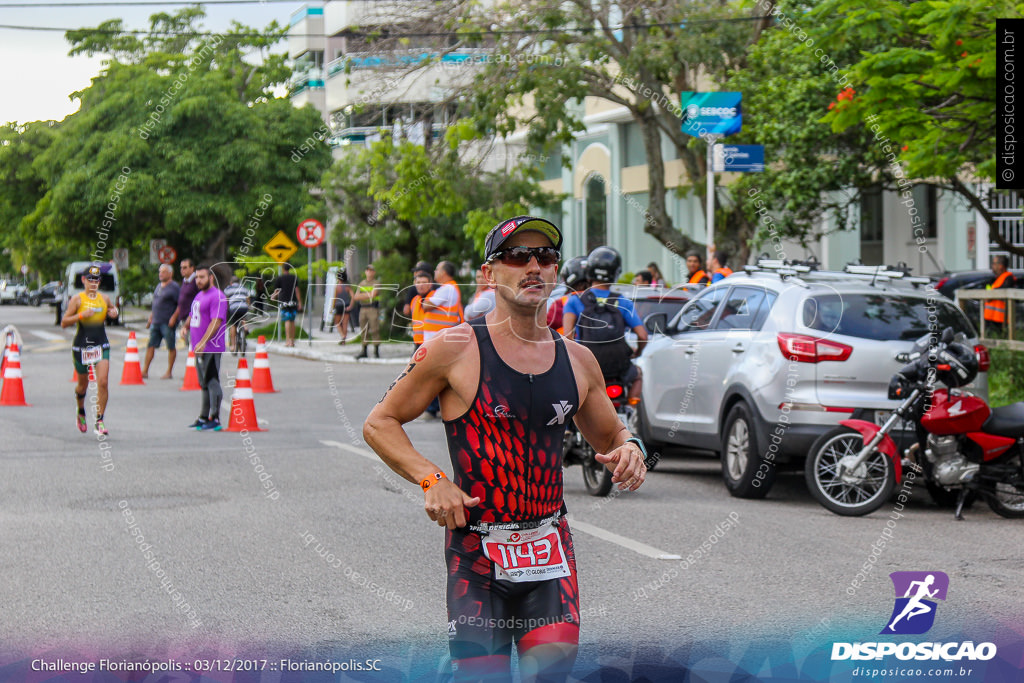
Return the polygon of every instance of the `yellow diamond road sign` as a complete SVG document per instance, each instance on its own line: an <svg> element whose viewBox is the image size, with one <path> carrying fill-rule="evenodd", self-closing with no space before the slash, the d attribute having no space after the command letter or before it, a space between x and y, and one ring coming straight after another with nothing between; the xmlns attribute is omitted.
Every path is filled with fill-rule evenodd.
<svg viewBox="0 0 1024 683"><path fill-rule="evenodd" d="M282 231L279 230L263 247L264 252L270 255L274 260L280 264L287 262L290 257L296 253L298 249L297 245Z"/></svg>

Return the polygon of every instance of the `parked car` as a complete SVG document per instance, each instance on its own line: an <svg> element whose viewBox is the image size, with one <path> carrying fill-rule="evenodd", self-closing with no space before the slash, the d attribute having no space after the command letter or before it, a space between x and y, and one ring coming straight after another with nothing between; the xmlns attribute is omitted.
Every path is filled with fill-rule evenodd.
<svg viewBox="0 0 1024 683"><path fill-rule="evenodd" d="M45 284L40 288L29 293L29 303L37 307L43 304L51 304L58 300L61 294L61 281L52 281Z"/></svg>
<svg viewBox="0 0 1024 683"><path fill-rule="evenodd" d="M974 270L946 274L935 283L935 287L942 295L955 300L957 290L983 290L994 281L995 277L991 270ZM974 323L980 324L981 312L981 306L978 300L967 299L963 301L963 309L968 318ZM1016 279L1016 288L1024 288L1024 270L1010 270ZM1017 302L1015 311L1017 321L1024 321L1024 302Z"/></svg>
<svg viewBox="0 0 1024 683"><path fill-rule="evenodd" d="M903 364L915 341L933 328L951 327L967 336L978 354L981 371L969 390L987 397L988 354L967 317L952 303L928 293L927 280L889 271L860 274L871 269L834 272L751 266L707 287L670 320L656 314L647 320L648 330L663 329L666 334L654 336L638 361L644 378L637 428L654 449L668 444L720 453L724 481L732 496L762 498L772 487L777 465L801 464L814 442L848 416L883 422L899 403L886 398L890 378Z"/></svg>
<svg viewBox="0 0 1024 683"><path fill-rule="evenodd" d="M70 298L78 295L85 291L82 280L85 270L94 262L86 261L77 261L69 264L65 269L64 290L58 310L56 314L59 319L67 309L67 305ZM120 283L118 270L116 265L112 263L101 263L101 279L99 287L99 291L106 294L110 299L120 310L123 304L120 291ZM121 324L120 315L117 319L110 321L110 324Z"/></svg>
<svg viewBox="0 0 1024 683"><path fill-rule="evenodd" d="M24 285L11 280L2 280L0 283L0 304L21 304L26 303L27 289Z"/></svg>

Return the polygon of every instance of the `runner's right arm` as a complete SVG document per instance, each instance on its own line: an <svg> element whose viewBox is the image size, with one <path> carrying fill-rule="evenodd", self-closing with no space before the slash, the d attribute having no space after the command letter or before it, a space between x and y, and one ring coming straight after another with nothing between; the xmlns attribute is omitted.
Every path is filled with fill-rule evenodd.
<svg viewBox="0 0 1024 683"><path fill-rule="evenodd" d="M449 387L449 375L457 361L462 357L470 343L463 330L451 327L420 347L407 367L391 385L364 422L363 435L367 443L390 468L409 481L418 484L443 470L416 450L402 426L422 414L436 396ZM424 507L429 517L440 525L452 528L466 526L465 507L473 507L479 503L479 498L470 497L447 478L432 485L426 492ZM468 407L474 397L461 397Z"/></svg>
<svg viewBox="0 0 1024 683"><path fill-rule="evenodd" d="M80 320L79 311L80 303L81 299L78 297L74 297L69 300L68 307L61 321L61 327L64 328L75 325Z"/></svg>

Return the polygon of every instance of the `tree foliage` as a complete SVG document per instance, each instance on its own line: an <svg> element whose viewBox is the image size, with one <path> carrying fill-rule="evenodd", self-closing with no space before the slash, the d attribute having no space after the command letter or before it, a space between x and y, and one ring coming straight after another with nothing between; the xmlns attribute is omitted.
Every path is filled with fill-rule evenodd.
<svg viewBox="0 0 1024 683"><path fill-rule="evenodd" d="M509 173L486 173L460 159L458 137L460 129L456 127L448 130L446 144L428 147L406 140L397 140L389 134L365 147L351 148L326 173L323 180L326 200L337 221L333 234L337 245L343 249L353 246L374 248L382 254L375 264L383 282L408 283L412 266L420 259L435 263L446 260L475 267L481 261L483 238L491 227L503 218L527 212L529 206L542 206L551 202L554 197L539 190L534 169L518 168Z"/></svg>
<svg viewBox="0 0 1024 683"><path fill-rule="evenodd" d="M744 62L746 50L763 26L757 14L717 0L680 3L673 0L629 0L594 2L587 0L521 0L486 3L462 0L448 3L429 20L452 31L455 37L439 50L442 54L476 47L490 55L468 86L454 91L451 98L467 109L480 134L504 137L525 129L529 148L550 149L553 143L570 144L575 133L584 130L582 101L595 96L624 107L641 130L648 169L650 219L644 230L674 251L683 252L695 243L674 225L666 204L665 159L681 158L687 177L682 184L701 197L704 192L706 142L682 134L679 92L713 89ZM739 213L736 226L748 230L750 223ZM671 156L663 154L663 138L670 142ZM383 50L396 48L382 40Z"/></svg>
<svg viewBox="0 0 1024 683"><path fill-rule="evenodd" d="M823 211L843 210L859 198L858 190L874 184L896 191L909 178L955 192L995 225L984 203L981 183L995 179L995 18L1020 14L1018 5L1008 0L986 3L969 0L828 0L822 3L788 2L779 6L800 17L816 47L837 62L845 79L841 84L824 70L812 48L796 42L783 31L768 31L752 54L750 72L733 76L738 88L759 84L745 113L751 116L757 141L765 143L778 161L778 167L761 178L744 179L746 183L763 181L788 233L805 236ZM992 229L991 237L1005 249L1019 253ZM845 197L826 191L853 190Z"/></svg>
<svg viewBox="0 0 1024 683"><path fill-rule="evenodd" d="M331 161L328 146L319 140L295 163L290 154L323 125L312 108L298 109L273 93L290 75L283 56L267 53L284 32L274 21L261 34L236 22L225 35L205 35L199 28L205 13L199 8L186 8L174 14L157 13L151 17L152 36L142 39L123 31L120 20L68 33L72 54L109 54L104 71L80 93L81 109L60 123L52 140L32 161L32 172L42 179L45 192L18 221L19 235L36 264L58 243L84 257L105 242L104 259L114 247L130 247L139 257L147 252L150 238L164 238L181 254L218 262L239 247L260 201L270 196L270 208L257 224L256 242L283 228L293 228L308 200L307 188L317 181Z"/></svg>

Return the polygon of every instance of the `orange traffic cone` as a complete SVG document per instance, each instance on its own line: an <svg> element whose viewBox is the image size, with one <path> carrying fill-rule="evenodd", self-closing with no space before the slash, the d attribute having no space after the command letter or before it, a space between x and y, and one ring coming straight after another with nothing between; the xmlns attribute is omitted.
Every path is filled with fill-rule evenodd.
<svg viewBox="0 0 1024 683"><path fill-rule="evenodd" d="M12 344L8 352L8 360L3 373L3 384L0 393L0 406L28 406L25 399L20 361L20 355L17 344Z"/></svg>
<svg viewBox="0 0 1024 683"><path fill-rule="evenodd" d="M139 351L135 331L130 331L129 337L126 348L125 359L120 384L123 385L144 385L139 357Z"/></svg>
<svg viewBox="0 0 1024 683"><path fill-rule="evenodd" d="M252 384L253 392L258 393L273 393L277 391L274 387L270 370L269 357L266 348L265 336L260 335L258 339L253 368Z"/></svg>
<svg viewBox="0 0 1024 683"><path fill-rule="evenodd" d="M190 349L188 354L183 384L180 391L190 391L201 390L198 380L198 374L196 368L196 364L194 351Z"/></svg>
<svg viewBox="0 0 1024 683"><path fill-rule="evenodd" d="M232 398L231 413L227 431L231 432L250 431L266 431L259 427L256 415L252 389L247 361L243 356L239 361Z"/></svg>

